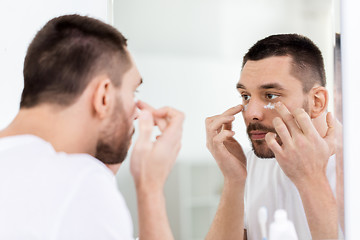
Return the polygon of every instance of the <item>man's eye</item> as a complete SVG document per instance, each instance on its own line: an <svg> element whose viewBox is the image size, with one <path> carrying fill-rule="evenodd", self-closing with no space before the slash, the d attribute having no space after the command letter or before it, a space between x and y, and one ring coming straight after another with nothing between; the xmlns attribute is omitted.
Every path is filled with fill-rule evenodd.
<svg viewBox="0 0 360 240"><path fill-rule="evenodd" d="M271 94L266 94L266 99L273 100L279 97L279 95Z"/></svg>
<svg viewBox="0 0 360 240"><path fill-rule="evenodd" d="M243 101L249 101L250 100L250 96L246 94L241 94L241 97Z"/></svg>

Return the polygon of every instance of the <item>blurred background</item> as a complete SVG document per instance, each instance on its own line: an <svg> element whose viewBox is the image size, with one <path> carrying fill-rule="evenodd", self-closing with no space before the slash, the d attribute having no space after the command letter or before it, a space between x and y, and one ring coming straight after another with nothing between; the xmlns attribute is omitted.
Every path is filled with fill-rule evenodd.
<svg viewBox="0 0 360 240"><path fill-rule="evenodd" d="M169 220L176 239L187 240L204 239L215 214L222 188L223 178L213 158L206 148L205 129L205 118L221 113L231 107L240 103L240 96L236 89L236 84L239 80L243 55L257 41L269 35L283 33L297 33L307 36L317 44L324 56L330 99L333 99L333 50L335 38L334 33L340 26L334 15L334 5L340 3L327 0L177 0L171 1L165 0L113 0L113 24L128 40L128 47L134 57L144 82L137 97L157 107L168 105L178 108L186 114L181 152L167 183L165 190ZM127 200L133 218L137 223L136 198L127 160L122 167L118 175L119 188ZM234 123L235 136L245 149L251 150L241 114L239 114ZM333 101L330 101L330 112L333 108ZM135 232L139 231L135 225Z"/></svg>

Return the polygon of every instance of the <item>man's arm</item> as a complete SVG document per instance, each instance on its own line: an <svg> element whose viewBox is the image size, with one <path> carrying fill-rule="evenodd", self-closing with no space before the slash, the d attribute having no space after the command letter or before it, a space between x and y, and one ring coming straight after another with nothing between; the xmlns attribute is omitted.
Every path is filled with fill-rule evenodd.
<svg viewBox="0 0 360 240"><path fill-rule="evenodd" d="M271 150L273 151L278 162L284 172L296 186L300 194L303 204L313 240L314 239L335 239L338 237L337 232L337 209L336 202L326 175L326 170L328 159L334 152L334 135L333 120L332 116L328 113L327 118L328 130L325 137L321 137L313 125L309 116L303 109L297 109L291 114L285 106L281 103L276 103L276 109L281 117L278 117L273 120L273 124L282 142L281 146L275 139L276 135L272 133L266 134L266 141Z"/></svg>
<svg viewBox="0 0 360 240"><path fill-rule="evenodd" d="M244 192L246 176L246 161L245 156L240 145L233 137L235 133L231 129L231 124L234 119L234 115L242 111L242 105L231 108L222 114L212 117L206 119L207 143L207 147L212 154L220 168L224 176L224 186L219 206L214 220L206 237L206 240L213 240L234 239L239 240L244 239Z"/></svg>
<svg viewBox="0 0 360 240"><path fill-rule="evenodd" d="M168 221L163 190L166 179L175 161L181 146L182 125L184 117L183 114L172 108L164 108L156 110L141 101L138 106L142 110L139 117L139 121L140 135L134 147L131 158L131 172L135 181L137 197L139 222L139 238L142 240L165 240L174 239ZM161 134L154 143L151 138L154 124L158 125L161 132Z"/></svg>
<svg viewBox="0 0 360 240"><path fill-rule="evenodd" d="M223 239L236 240L240 239L246 240L246 235L244 233L244 188L236 184L233 184L228 182L224 182L224 186L219 206L216 214L209 231L206 237L206 240L219 240ZM245 236L244 238L241 237Z"/></svg>

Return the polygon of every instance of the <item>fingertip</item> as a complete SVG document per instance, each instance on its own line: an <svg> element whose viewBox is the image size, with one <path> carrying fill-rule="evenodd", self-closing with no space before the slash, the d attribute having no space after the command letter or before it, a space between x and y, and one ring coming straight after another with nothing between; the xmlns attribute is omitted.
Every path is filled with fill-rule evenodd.
<svg viewBox="0 0 360 240"><path fill-rule="evenodd" d="M290 114L290 112L286 105L280 101L279 101L275 103L275 109L279 114L280 112L280 115L286 114Z"/></svg>
<svg viewBox="0 0 360 240"><path fill-rule="evenodd" d="M268 132L265 136L265 139L266 143L271 150L275 153L280 149L278 149L279 147L278 142L276 140L277 134L272 132Z"/></svg>
<svg viewBox="0 0 360 240"><path fill-rule="evenodd" d="M244 107L244 105L242 104L240 104L235 107L237 110L237 111L234 115L242 111L243 111Z"/></svg>
<svg viewBox="0 0 360 240"><path fill-rule="evenodd" d="M330 112L328 112L326 116L327 123L329 128L332 128L333 127L334 119L333 114Z"/></svg>
<svg viewBox="0 0 360 240"><path fill-rule="evenodd" d="M272 132L268 132L265 136L265 140L268 142L269 142L274 139L276 138L277 134Z"/></svg>
<svg viewBox="0 0 360 240"><path fill-rule="evenodd" d="M283 105L281 101L279 101L275 103L275 108L277 109L281 107Z"/></svg>
<svg viewBox="0 0 360 240"><path fill-rule="evenodd" d="M139 115L139 119L144 120L152 119L152 115L150 111L143 109L145 110L140 111Z"/></svg>
<svg viewBox="0 0 360 240"><path fill-rule="evenodd" d="M144 108L143 107L143 102L142 101L138 99L136 102L136 106L140 109Z"/></svg>
<svg viewBox="0 0 360 240"><path fill-rule="evenodd" d="M275 126L281 124L282 120L280 117L275 117L272 122L273 122L274 127Z"/></svg>
<svg viewBox="0 0 360 240"><path fill-rule="evenodd" d="M328 111L327 116L329 120L333 120L333 115L330 111L329 113Z"/></svg>
<svg viewBox="0 0 360 240"><path fill-rule="evenodd" d="M148 109L146 110L153 111L154 109L154 108L145 102L141 100L138 100L137 103L138 108L141 110Z"/></svg>

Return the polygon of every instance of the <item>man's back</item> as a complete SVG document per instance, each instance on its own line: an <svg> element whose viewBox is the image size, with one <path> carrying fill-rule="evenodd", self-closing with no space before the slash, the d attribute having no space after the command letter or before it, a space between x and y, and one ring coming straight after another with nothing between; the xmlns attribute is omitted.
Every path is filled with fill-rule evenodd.
<svg viewBox="0 0 360 240"><path fill-rule="evenodd" d="M12 136L0 139L0 239L130 239L132 235L132 228L131 219L122 197L117 190L115 178L111 171L102 163L96 159L86 154L74 154L56 153L50 144L37 137L30 135Z"/></svg>

